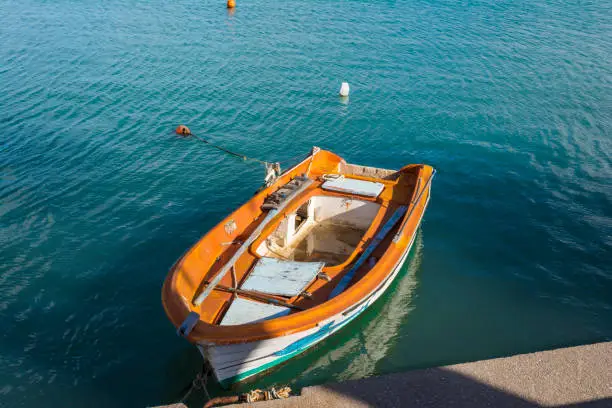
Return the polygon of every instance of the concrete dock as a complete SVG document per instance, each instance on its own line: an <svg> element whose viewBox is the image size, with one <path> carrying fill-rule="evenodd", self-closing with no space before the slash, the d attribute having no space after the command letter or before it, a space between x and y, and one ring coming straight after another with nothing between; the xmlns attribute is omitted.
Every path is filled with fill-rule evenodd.
<svg viewBox="0 0 612 408"><path fill-rule="evenodd" d="M286 399L229 406L235 408L375 407L530 407L612 407L612 342L594 344L474 362L393 374L339 383L307 387L301 390L301 395Z"/></svg>

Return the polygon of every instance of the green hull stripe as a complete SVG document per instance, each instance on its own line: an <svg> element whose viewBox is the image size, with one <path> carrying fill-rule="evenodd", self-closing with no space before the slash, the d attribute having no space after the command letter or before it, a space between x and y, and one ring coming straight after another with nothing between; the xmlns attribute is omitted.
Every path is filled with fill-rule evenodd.
<svg viewBox="0 0 612 408"><path fill-rule="evenodd" d="M231 377L220 382L220 384L223 388L227 388L234 383L239 382L245 379L262 371L264 371L289 359L302 352L311 346L298 350L270 362L241 374Z"/></svg>

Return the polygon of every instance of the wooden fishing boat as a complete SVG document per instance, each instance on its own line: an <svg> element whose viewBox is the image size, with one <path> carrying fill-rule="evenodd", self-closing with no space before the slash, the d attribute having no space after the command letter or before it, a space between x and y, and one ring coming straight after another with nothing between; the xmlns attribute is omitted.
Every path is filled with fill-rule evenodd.
<svg viewBox="0 0 612 408"><path fill-rule="evenodd" d="M196 345L209 363L222 387L237 382L270 368L302 352L340 329L362 312L384 293L399 271L409 252L429 200L431 181L436 170L426 165L408 165L397 171L349 164L332 152L313 148L313 154L275 179L269 179L269 184L211 230L174 264L164 282L162 298L165 311L180 334Z"/></svg>

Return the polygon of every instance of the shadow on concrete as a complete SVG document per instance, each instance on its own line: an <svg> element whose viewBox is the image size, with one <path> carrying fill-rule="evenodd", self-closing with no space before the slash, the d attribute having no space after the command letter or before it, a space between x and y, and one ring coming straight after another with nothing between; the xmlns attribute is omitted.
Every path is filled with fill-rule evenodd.
<svg viewBox="0 0 612 408"><path fill-rule="evenodd" d="M526 398L481 382L469 377L445 368L428 369L368 378L366 379L306 388L302 396L296 402L282 405L288 407L343 406L406 407L537 407L545 406L554 407L587 407L591 408L612 407L612 397L589 401L581 401L569 392L565 395L559 395L555 399L559 401L567 399L568 403L547 404L542 405ZM538 392L530 389L527 394L533 394ZM534 384L539 382L534 378Z"/></svg>

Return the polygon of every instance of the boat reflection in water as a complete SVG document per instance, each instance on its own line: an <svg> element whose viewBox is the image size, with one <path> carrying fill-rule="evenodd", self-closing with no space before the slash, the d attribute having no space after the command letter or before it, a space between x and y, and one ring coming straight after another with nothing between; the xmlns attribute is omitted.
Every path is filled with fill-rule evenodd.
<svg viewBox="0 0 612 408"><path fill-rule="evenodd" d="M370 310L366 311L361 319L348 326L334 338L333 337L322 343L313 354L319 356L315 361L309 363L309 367L302 372L299 382L304 383L331 381L340 381L363 378L377 374L377 364L388 355L390 349L395 346L398 334L403 324L410 324L408 316L414 308L413 299L418 283L417 275L421 263L423 248L422 230L419 230L410 255L397 279L397 284L395 288L391 287L386 298L379 300L380 304L374 304ZM311 355L304 355L303 360L310 360ZM300 365L299 361L295 362Z"/></svg>

